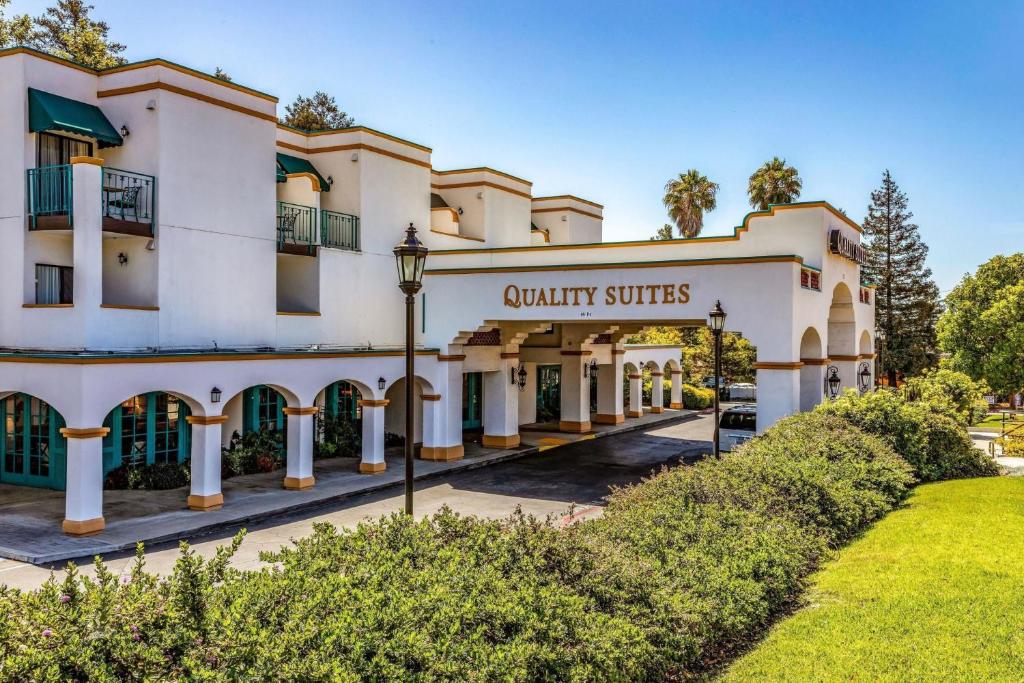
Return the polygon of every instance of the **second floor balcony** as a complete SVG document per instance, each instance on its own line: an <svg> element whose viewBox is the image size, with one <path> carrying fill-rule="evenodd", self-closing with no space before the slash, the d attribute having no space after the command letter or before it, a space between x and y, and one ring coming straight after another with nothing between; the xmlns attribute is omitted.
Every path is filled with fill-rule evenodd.
<svg viewBox="0 0 1024 683"><path fill-rule="evenodd" d="M337 212L317 209L316 207L278 201L276 216L278 253L315 256L319 247L356 251L360 250L359 218L353 215Z"/></svg>
<svg viewBox="0 0 1024 683"><path fill-rule="evenodd" d="M102 231L146 237L152 237L156 204L157 182L154 176L114 168L102 167L99 188ZM26 199L29 230L72 230L75 224L74 207L75 192L98 191L95 187L75 188L73 164L60 164L27 169Z"/></svg>

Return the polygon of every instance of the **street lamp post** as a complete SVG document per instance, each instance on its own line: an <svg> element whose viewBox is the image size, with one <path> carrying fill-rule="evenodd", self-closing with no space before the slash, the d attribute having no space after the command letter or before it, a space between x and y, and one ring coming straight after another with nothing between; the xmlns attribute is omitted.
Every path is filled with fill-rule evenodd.
<svg viewBox="0 0 1024 683"><path fill-rule="evenodd" d="M415 380L414 357L414 296L421 289L423 272L428 250L417 238L414 226L410 223L404 239L393 250L397 264L399 279L399 287L405 295L406 311L406 340L405 357L406 361L405 442L405 513L411 516L413 512L413 491L414 469L413 447L414 437L414 386Z"/></svg>
<svg viewBox="0 0 1024 683"><path fill-rule="evenodd" d="M716 301L715 307L709 313L709 323L714 339L714 429L713 446L715 459L720 459L720 388L721 366L721 339L725 323L726 314L721 306L720 301Z"/></svg>

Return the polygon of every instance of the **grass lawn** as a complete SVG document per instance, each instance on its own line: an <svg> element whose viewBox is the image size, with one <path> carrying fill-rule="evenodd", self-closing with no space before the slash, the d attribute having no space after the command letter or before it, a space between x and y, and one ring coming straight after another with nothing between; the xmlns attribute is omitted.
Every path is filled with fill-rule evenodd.
<svg viewBox="0 0 1024 683"><path fill-rule="evenodd" d="M972 426L975 427L999 431L1003 424L1003 415L998 414L988 414L985 419ZM1024 425L1024 415L1018 414L1008 416L1006 422L1007 426L1017 426Z"/></svg>
<svg viewBox="0 0 1024 683"><path fill-rule="evenodd" d="M724 672L723 681L1024 681L1024 477L1002 477L937 483L918 487L905 508L895 511L866 532L815 575L802 609L776 625L762 642Z"/></svg>

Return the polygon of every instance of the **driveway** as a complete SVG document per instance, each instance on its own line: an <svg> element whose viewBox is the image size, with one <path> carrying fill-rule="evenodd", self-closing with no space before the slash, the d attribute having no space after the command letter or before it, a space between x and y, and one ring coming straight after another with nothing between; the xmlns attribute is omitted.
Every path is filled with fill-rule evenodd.
<svg viewBox="0 0 1024 683"><path fill-rule="evenodd" d="M712 423L710 416L696 416L682 422L565 445L557 449L417 483L415 501L417 517L432 514L446 505L461 513L491 518L505 517L519 507L529 514L554 517L557 524L572 506L592 514L600 510L587 510L601 505L612 487L634 483L667 465L674 465L709 452ZM338 526L353 526L361 521L402 510L404 501L400 486L352 498L312 510L305 510L249 525L246 539L232 564L241 569L258 567L260 551L277 549L294 538L310 534L314 523L329 522ZM49 577L51 568L0 559L0 583L19 588L36 588ZM159 573L168 572L179 554L176 543L153 545L147 549L148 570ZM207 558L243 525L191 539L191 545ZM114 573L127 569L133 557L129 552L105 555L104 560ZM78 560L85 573L91 573L91 557ZM63 563L51 566L59 571Z"/></svg>

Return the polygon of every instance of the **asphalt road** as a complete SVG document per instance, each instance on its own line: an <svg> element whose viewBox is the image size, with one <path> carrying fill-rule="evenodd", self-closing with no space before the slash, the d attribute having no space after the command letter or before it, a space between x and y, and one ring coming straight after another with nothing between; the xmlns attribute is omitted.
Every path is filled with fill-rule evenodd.
<svg viewBox="0 0 1024 683"><path fill-rule="evenodd" d="M461 513L493 518L508 516L519 506L526 513L552 518L552 523L563 524L570 509L582 516L600 514L600 507L612 487L632 484L664 466L671 466L709 451L713 422L709 416L698 416L687 420L645 430L575 443L530 456L418 483L415 495L416 516L433 514L445 505ZM311 532L313 523L329 522L339 526L352 526L364 520L402 510L404 498L401 486L353 498L329 506L284 516L249 526L244 543L232 562L239 569L258 567L260 551L276 549ZM0 559L0 584L26 589L36 588L50 576L51 568ZM179 553L176 544L164 544L147 548L147 568L161 574L170 570ZM201 554L208 557L238 530L231 529L192 539L190 544ZM131 565L132 554L119 554L103 558L111 570L118 573ZM91 557L77 561L85 573L91 573Z"/></svg>

